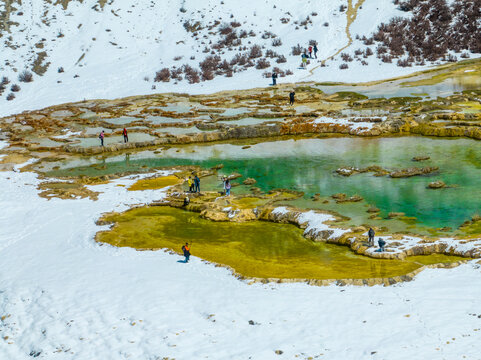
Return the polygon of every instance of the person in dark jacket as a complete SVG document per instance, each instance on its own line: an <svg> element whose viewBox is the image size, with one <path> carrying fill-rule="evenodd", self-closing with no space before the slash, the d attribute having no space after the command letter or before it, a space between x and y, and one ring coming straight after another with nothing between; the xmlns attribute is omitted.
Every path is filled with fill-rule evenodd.
<svg viewBox="0 0 481 360"><path fill-rule="evenodd" d="M194 181L194 185L195 187L194 192L199 192L200 194L200 178L196 175L195 174Z"/></svg>
<svg viewBox="0 0 481 360"><path fill-rule="evenodd" d="M276 85L276 82L278 75L276 72L273 72L272 75L272 85Z"/></svg>
<svg viewBox="0 0 481 360"><path fill-rule="evenodd" d="M378 251L380 252L384 252L385 251L384 246L385 248L386 242L381 238L379 238L378 243L379 247Z"/></svg>
<svg viewBox="0 0 481 360"><path fill-rule="evenodd" d="M317 45L314 45L313 49L314 51L314 55L317 60L317 54L318 50Z"/></svg>
<svg viewBox="0 0 481 360"><path fill-rule="evenodd" d="M369 228L368 235L368 239L369 239L368 241L370 246L374 246L374 239L375 233L373 229L371 228Z"/></svg>
<svg viewBox="0 0 481 360"><path fill-rule="evenodd" d="M182 248L183 254L185 258L185 262L186 264L189 260L191 254L190 253L190 247L188 243L185 243L184 247L183 245Z"/></svg>
<svg viewBox="0 0 481 360"><path fill-rule="evenodd" d="M292 90L289 94L289 101L290 105L293 105L295 100L295 92L293 91Z"/></svg>
<svg viewBox="0 0 481 360"><path fill-rule="evenodd" d="M103 129L99 135L99 138L101 142L101 145L103 148L104 144L104 138L105 136L104 131Z"/></svg>

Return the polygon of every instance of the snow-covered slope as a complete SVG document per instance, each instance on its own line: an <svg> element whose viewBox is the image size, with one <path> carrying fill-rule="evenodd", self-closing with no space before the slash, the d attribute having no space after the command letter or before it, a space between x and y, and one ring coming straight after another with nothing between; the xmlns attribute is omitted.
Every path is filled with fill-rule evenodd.
<svg viewBox="0 0 481 360"><path fill-rule="evenodd" d="M270 81L261 75L276 66L283 70L291 70L293 75L278 80L292 82L300 80L340 81L368 80L415 70L398 68L392 64L379 65L377 60L361 70L358 63L343 72L339 70L340 59L325 67L319 67L320 63L313 59L308 69L316 68L312 73L299 69L300 57L291 55L291 48L299 44L306 48L310 40L318 41L319 59L327 59L349 43L346 31L348 17L356 13L355 5L360 1L356 19L351 26L351 36L371 34L380 22L386 21L394 16L405 15L390 1L362 0L352 1L352 12L347 0L288 1L228 0L184 0L140 1L118 0L42 1L0 2L0 10L2 14L0 46L0 76L6 76L11 81L0 98L0 116L54 104L91 98L109 98L169 91L203 93L226 89L245 88L267 85ZM255 44L262 46L263 57L269 49L286 58L286 63L276 63L276 58L267 58L271 66L261 70L251 67L242 72L234 72L233 77L217 76L212 80L189 85L188 80L153 83L155 73L162 68L182 67L185 63L197 69L204 57L215 54L229 61L238 53L246 53ZM234 22L237 35L244 31L249 35L240 39L240 45L213 49L213 45L223 38L220 28ZM18 83L18 75L24 69L35 70L33 83ZM6 101L11 85L17 83L21 88L13 101ZM281 39L282 45L272 46L274 39Z"/></svg>
<svg viewBox="0 0 481 360"><path fill-rule="evenodd" d="M101 193L97 202L87 199L67 200L39 198L35 185L40 181L34 173L0 172L0 207L5 210L0 215L0 248L2 259L0 273L0 359L113 359L159 360L164 359L334 359L479 359L479 343L481 339L481 272L475 261L451 270L429 269L419 274L414 281L387 287L326 286L319 287L302 284L248 284L231 276L228 270L207 264L195 257L186 265L181 257L158 251L152 252L102 246L94 242L93 236L99 229L95 222L103 212L126 210L130 205L146 203L163 195L158 191L130 192L120 185L131 185L135 179L118 179L112 184L91 186Z"/></svg>

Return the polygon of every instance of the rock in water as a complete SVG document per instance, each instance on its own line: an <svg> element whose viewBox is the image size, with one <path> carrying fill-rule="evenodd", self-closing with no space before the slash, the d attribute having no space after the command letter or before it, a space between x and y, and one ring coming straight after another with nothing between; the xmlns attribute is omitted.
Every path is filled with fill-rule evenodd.
<svg viewBox="0 0 481 360"><path fill-rule="evenodd" d="M433 189L438 189L446 187L446 185L443 181L439 180L438 181L430 182L428 186L428 188Z"/></svg>
<svg viewBox="0 0 481 360"><path fill-rule="evenodd" d="M428 156L415 156L417 157L413 157L412 160L413 161L417 162L429 160L431 158Z"/></svg>

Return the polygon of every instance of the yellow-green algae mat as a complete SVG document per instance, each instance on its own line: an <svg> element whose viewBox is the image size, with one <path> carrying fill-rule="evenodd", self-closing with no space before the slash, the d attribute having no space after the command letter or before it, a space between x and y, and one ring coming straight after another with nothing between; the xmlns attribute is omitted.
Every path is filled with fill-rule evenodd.
<svg viewBox="0 0 481 360"><path fill-rule="evenodd" d="M102 221L116 223L111 230L98 233L97 241L120 247L130 247L143 250L166 248L181 253L181 246L186 242L192 243L191 250L193 255L211 262L231 266L238 274L253 278L304 279L353 279L386 278L407 274L425 265L457 262L463 258L443 255L413 256L404 261L398 260L376 259L354 254L351 250L344 246L314 242L303 237L301 229L289 224L279 224L261 221L254 221L241 223L225 222L214 222L200 218L199 214L165 206L152 206L132 209L124 213L104 215Z"/></svg>

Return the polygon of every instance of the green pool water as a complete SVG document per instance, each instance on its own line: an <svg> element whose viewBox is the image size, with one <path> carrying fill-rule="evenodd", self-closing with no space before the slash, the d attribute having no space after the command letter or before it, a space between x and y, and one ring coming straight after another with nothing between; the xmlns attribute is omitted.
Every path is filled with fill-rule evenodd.
<svg viewBox="0 0 481 360"><path fill-rule="evenodd" d="M292 225L256 221L244 223L218 223L200 218L198 214L168 207L144 207L131 210L124 213L107 215L104 219L116 223L112 230L98 233L97 241L121 247L131 247L139 249L150 249L169 248L181 254L181 246L186 242L191 243L191 254L213 262L231 266L237 272L247 277L316 279L342 279L383 278L407 274L423 265L459 261L458 257L441 255L415 256L403 261L399 260L374 259L357 255L344 246L313 242L304 238L301 230Z"/></svg>
<svg viewBox="0 0 481 360"><path fill-rule="evenodd" d="M423 137L404 137L400 138L378 138L374 139L348 138L290 140L260 143L243 150L241 145L224 144L193 146L169 149L157 154L146 152L130 156L127 161L122 156L104 159L92 158L82 160L85 165L60 164L61 168L47 173L52 176L75 175L98 175L126 171L146 171L154 167L181 165L198 165L209 168L221 162L224 166L219 174L241 173L244 179L250 177L257 179L256 186L265 191L275 188L285 188L305 192L305 197L292 203L307 208L323 208L336 211L352 218L350 224L376 223L368 219L367 207L372 205L381 209L380 217L386 218L389 212L404 212L407 216L417 218L408 220L378 220L377 225L388 226L390 230L419 232L434 228L450 227L454 229L480 210L481 190L479 186L481 175L481 143L468 139L435 139ZM376 177L369 173L343 177L334 172L341 166L367 167L371 165L378 165L388 169L430 166L439 166L439 172L429 176L395 179L387 177ZM361 203L335 204L331 199L329 204L311 201L310 197L318 192L323 199L340 192L350 195L357 194L365 199ZM456 187L437 190L427 189L428 182L439 180ZM203 179L204 190L218 186L218 180ZM427 155L432 159L422 162L412 162L412 156ZM234 187L233 192L248 192L248 187Z"/></svg>

